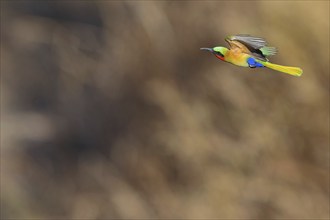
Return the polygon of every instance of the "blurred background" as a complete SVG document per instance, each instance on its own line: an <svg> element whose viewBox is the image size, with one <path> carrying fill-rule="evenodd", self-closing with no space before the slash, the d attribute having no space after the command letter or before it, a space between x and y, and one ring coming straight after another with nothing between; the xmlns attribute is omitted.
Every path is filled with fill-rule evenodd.
<svg viewBox="0 0 330 220"><path fill-rule="evenodd" d="M314 219L329 217L329 1L93 1L1 1L1 219L14 218L69 219L78 218L93 219L172 218L191 219L249 218L262 219L281 218ZM210 54L199 50L200 47L226 46L225 36L240 33L264 37L270 45L278 47L279 53L270 60L275 63L301 67L305 73L299 78L266 69L241 68L220 61Z"/></svg>

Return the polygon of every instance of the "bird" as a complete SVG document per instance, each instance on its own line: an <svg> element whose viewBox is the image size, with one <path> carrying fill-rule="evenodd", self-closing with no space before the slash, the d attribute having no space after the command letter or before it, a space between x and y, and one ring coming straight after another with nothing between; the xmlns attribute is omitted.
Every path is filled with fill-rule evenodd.
<svg viewBox="0 0 330 220"><path fill-rule="evenodd" d="M277 50L275 47L267 46L267 42L263 38L259 37L255 37L247 34L240 34L236 35L226 36L225 40L229 45L229 49L225 47L218 46L211 48L200 48L201 50L205 50L210 52L214 54L217 58L223 61L228 62L235 65L243 67L258 68L266 67L277 71L289 74L295 76L301 76L303 72L302 68L297 67L285 66L276 64L269 62L268 57L276 54Z"/></svg>

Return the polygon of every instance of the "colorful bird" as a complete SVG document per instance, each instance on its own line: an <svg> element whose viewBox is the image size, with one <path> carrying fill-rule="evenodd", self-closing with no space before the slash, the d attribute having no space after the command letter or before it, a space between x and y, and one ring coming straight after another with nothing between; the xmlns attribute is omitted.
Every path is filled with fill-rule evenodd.
<svg viewBox="0 0 330 220"><path fill-rule="evenodd" d="M270 63L267 58L268 56L275 55L277 51L275 47L268 47L266 42L263 38L240 34L241 35L229 36L224 39L229 43L230 47L229 49L227 48L218 46L213 48L199 48L202 50L206 50L211 52L219 59L233 64L238 66L254 68L265 67L285 73L296 76L301 76L303 72L301 68L297 67L284 66L276 64Z"/></svg>

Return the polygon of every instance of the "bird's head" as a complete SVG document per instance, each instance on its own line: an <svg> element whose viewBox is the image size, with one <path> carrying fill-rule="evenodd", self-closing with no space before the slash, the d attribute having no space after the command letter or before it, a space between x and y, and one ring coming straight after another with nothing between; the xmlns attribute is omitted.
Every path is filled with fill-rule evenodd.
<svg viewBox="0 0 330 220"><path fill-rule="evenodd" d="M223 60L224 60L224 57L226 53L228 50L227 48L218 46L217 47L211 48L199 48L202 50L206 50L213 53L218 59Z"/></svg>

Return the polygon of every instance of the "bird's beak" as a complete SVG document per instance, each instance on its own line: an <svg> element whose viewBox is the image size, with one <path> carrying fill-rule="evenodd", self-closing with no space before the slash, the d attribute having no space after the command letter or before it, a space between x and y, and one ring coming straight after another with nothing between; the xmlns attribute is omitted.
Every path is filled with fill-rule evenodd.
<svg viewBox="0 0 330 220"><path fill-rule="evenodd" d="M200 48L200 50L205 50L213 53L214 52L212 48Z"/></svg>

